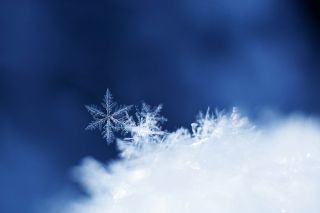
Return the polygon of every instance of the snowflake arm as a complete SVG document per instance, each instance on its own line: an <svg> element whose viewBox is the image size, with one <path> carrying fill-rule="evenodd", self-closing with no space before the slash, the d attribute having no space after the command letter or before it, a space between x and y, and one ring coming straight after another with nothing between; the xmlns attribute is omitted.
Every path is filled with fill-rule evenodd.
<svg viewBox="0 0 320 213"><path fill-rule="evenodd" d="M104 97L104 99L102 105L106 111L107 114L110 115L111 115L113 109L116 105L115 101L114 103L113 101L113 97L109 89L108 88Z"/></svg>
<svg viewBox="0 0 320 213"><path fill-rule="evenodd" d="M86 130L92 130L97 129L101 130L103 125L105 121L105 114L95 106L93 105L91 106L86 106L86 107L88 111L93 117L94 120L86 127Z"/></svg>
<svg viewBox="0 0 320 213"><path fill-rule="evenodd" d="M99 109L98 108L98 107L94 105L90 105L92 106L86 106L87 109L90 114L94 117L99 117L99 116L103 117L106 115Z"/></svg>

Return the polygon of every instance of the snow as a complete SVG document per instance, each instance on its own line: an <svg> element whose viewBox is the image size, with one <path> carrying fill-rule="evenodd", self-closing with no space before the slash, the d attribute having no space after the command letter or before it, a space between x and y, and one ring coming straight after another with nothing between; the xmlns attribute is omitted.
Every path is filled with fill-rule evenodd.
<svg viewBox="0 0 320 213"><path fill-rule="evenodd" d="M147 140L154 137L153 130L145 134L134 131L128 134L132 136L131 140L118 139L117 143L122 153L126 153L123 159L106 165L90 157L84 159L81 165L75 169L75 175L89 196L83 199L76 199L72 201L64 208L63 213L127 213L131 212L150 213L174 213L181 212L185 213L208 212L231 213L263 213L284 212L299 213L303 212L314 213L320 212L320 204L318 200L320 196L320 126L316 120L303 117L292 117L264 126L255 126L246 118L241 116L236 107L230 114L217 112L213 115L209 110L204 114L200 115L197 121L191 124L191 134L188 129L182 128L170 133L160 129L160 108L142 108L134 125L145 128L154 127L156 132L166 132L157 140ZM152 117L154 121L145 126L147 116Z"/></svg>

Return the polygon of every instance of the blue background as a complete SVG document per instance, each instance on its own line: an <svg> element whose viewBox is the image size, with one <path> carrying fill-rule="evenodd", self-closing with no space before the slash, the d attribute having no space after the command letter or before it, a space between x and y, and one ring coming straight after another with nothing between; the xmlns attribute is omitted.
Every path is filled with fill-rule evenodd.
<svg viewBox="0 0 320 213"><path fill-rule="evenodd" d="M163 115L169 119L165 127L172 130L182 126L188 126L199 110L205 110L208 106L229 109L233 106L239 106L253 118L271 109L281 114L300 112L310 115L318 115L320 111L319 37L320 9L316 0L240 0L236 1L228 0L152 0L148 1L116 0L95 1L77 0L0 0L0 213L25 213L42 212L47 202L55 202L55 197L81 196L82 192L71 180L70 168L78 164L83 157L92 156L105 162L118 157L115 146L107 146L98 132L83 131L91 118L84 108L85 104L99 104L107 88L110 88L116 100L123 104L138 104L143 100L152 105L164 103Z"/></svg>

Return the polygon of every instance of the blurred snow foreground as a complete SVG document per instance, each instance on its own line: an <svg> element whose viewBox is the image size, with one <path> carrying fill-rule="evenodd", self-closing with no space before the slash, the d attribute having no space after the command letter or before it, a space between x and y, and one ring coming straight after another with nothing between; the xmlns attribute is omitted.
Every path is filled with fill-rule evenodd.
<svg viewBox="0 0 320 213"><path fill-rule="evenodd" d="M217 113L212 114L208 111L204 114L200 115L197 121L191 125L191 132L183 127L171 133L161 130L159 123L165 120L159 114L161 108L157 107L153 109L144 104L134 118L129 116L129 109L122 115L121 122L111 120L113 130L123 131L128 137L116 141L123 157L122 160L105 165L91 158L84 159L82 165L75 170L80 182L88 193L89 197L71 202L63 212L70 213L127 213L131 212L150 213L193 213L197 212L242 213L304 212L313 213L320 213L320 128L317 122L310 119L292 118L274 124L268 127L256 128L245 118L240 116L235 108L230 114ZM98 124L97 128L109 128L103 126L108 119L106 117L103 123Z"/></svg>

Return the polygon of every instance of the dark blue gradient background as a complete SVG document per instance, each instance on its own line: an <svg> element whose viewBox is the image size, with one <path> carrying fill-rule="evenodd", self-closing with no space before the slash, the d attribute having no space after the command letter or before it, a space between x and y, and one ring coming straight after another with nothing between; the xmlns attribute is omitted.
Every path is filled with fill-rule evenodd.
<svg viewBox="0 0 320 213"><path fill-rule="evenodd" d="M117 156L116 148L103 142L98 132L87 132L83 130L91 119L83 105L100 103L106 89L110 88L118 102L125 104L139 104L141 100L154 105L160 103L164 104L163 114L169 119L166 128L174 129L180 126L188 126L198 111L209 106L229 109L233 106L239 106L253 117L266 109L271 109L283 114L301 112L317 116L320 112L319 36L320 8L316 0L237 0L178 0L174 1L160 0L143 1L121 0L87 1L83 0L0 0L0 213L22 213L45 212L46 203L56 202L55 197L79 196L81 192L70 179L70 168L78 164L83 157L90 155L102 161L107 161Z"/></svg>

